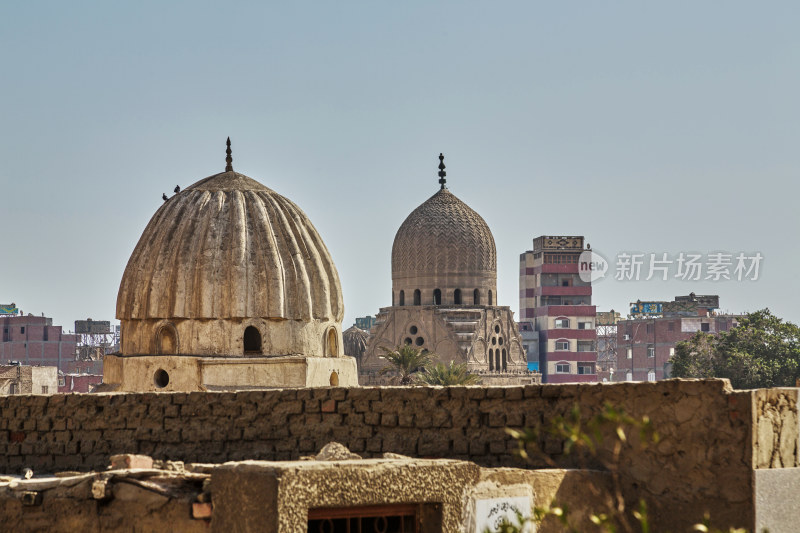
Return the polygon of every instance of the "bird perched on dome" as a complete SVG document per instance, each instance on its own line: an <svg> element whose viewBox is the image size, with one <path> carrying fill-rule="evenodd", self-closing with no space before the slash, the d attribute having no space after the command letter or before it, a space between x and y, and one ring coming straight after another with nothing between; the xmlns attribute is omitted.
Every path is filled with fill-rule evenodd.
<svg viewBox="0 0 800 533"><path fill-rule="evenodd" d="M176 193L176 194L180 192L180 190L181 190L179 185L176 185L175 190L174 188L174 193Z"/></svg>
<svg viewBox="0 0 800 533"><path fill-rule="evenodd" d="M167 197L165 193L162 193L162 198L165 203L169 198Z"/></svg>

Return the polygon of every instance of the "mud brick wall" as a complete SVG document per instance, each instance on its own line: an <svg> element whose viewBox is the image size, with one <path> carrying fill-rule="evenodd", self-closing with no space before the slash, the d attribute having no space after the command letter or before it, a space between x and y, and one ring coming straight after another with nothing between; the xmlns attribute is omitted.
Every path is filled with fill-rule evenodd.
<svg viewBox="0 0 800 533"><path fill-rule="evenodd" d="M485 466L546 467L541 459L527 464L514 455L516 444L503 429L536 426L579 405L585 418L600 412L605 401L636 417L649 416L661 437L658 443L641 448L633 437L621 456L624 491L636 500L645 497L654 516L680 505L686 514L701 520L704 510L712 508L736 514L736 504L752 497L752 471L756 468L798 467L797 389L732 391L726 380L672 380L650 383L431 388L417 387L298 389L194 393L23 395L0 397L0 472L15 473L27 466L38 472L105 469L110 455L118 453L145 453L155 458L199 462L219 462L248 459L286 460L316 453L326 442L337 441L367 458L390 452L419 457L438 457L470 460ZM560 467L601 467L597 458L562 454L561 442L550 439L542 443Z"/></svg>

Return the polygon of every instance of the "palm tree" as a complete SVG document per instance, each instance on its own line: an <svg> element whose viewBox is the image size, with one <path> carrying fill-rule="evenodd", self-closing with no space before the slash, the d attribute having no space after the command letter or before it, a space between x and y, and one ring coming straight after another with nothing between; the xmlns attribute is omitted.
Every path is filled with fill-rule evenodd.
<svg viewBox="0 0 800 533"><path fill-rule="evenodd" d="M480 384L481 380L479 376L474 374L470 374L465 363L458 363L451 361L449 366L439 362L435 366L427 368L420 376L420 380L429 385L439 385L443 386L462 385L471 385Z"/></svg>
<svg viewBox="0 0 800 533"><path fill-rule="evenodd" d="M379 372L382 374L389 372L398 373L400 378L399 381L400 385L408 385L414 382L416 374L424 371L433 363L434 353L415 348L407 344L393 350L385 347L380 347L384 354L383 358L389 363Z"/></svg>

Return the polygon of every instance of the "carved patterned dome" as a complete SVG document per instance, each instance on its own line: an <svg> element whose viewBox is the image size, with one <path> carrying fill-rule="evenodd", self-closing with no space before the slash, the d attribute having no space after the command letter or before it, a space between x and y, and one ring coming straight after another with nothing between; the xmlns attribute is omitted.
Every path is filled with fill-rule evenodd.
<svg viewBox="0 0 800 533"><path fill-rule="evenodd" d="M128 262L119 290L116 315L119 320L260 318L305 321L313 319L341 322L343 315L342 291L336 268L322 239L303 211L286 198L248 177L230 170L201 180L167 200L151 219Z"/></svg>
<svg viewBox="0 0 800 533"><path fill-rule="evenodd" d="M392 270L393 282L402 279L435 277L440 279L455 275L484 277L493 283L496 278L496 247L491 231L482 217L444 187L411 213L400 227L395 237L392 252Z"/></svg>

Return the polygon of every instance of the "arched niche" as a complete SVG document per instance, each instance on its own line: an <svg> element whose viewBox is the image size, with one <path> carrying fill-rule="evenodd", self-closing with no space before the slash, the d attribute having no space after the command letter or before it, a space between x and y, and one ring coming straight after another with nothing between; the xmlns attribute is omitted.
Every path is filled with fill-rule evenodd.
<svg viewBox="0 0 800 533"><path fill-rule="evenodd" d="M166 355L177 354L179 349L177 330L173 324L169 323L164 323L158 327L155 338L156 348L155 352L159 355Z"/></svg>
<svg viewBox="0 0 800 533"><path fill-rule="evenodd" d="M325 355L328 357L338 357L339 352L338 349L338 339L337 332L335 328L332 327L327 330L325 342Z"/></svg>

